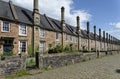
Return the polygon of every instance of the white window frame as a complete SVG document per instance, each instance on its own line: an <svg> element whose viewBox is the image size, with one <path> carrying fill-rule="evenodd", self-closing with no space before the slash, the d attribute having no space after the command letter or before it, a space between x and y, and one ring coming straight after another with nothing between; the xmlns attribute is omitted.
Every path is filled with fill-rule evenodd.
<svg viewBox="0 0 120 79"><path fill-rule="evenodd" d="M10 23L7 21L1 21L1 32L10 32ZM3 28L3 22L8 22L9 24L9 31L4 31Z"/></svg>
<svg viewBox="0 0 120 79"><path fill-rule="evenodd" d="M70 36L70 42L73 42L73 38L74 37Z"/></svg>
<svg viewBox="0 0 120 79"><path fill-rule="evenodd" d="M78 43L78 38L76 37L75 43ZM79 40L80 40L80 39L79 38Z"/></svg>
<svg viewBox="0 0 120 79"><path fill-rule="evenodd" d="M39 46L39 51L42 53L46 52L45 51L46 46L46 42L44 41L40 41ZM41 44L41 43L45 44L43 46L42 48ZM43 48L43 52L41 52L41 47L42 49Z"/></svg>
<svg viewBox="0 0 120 79"><path fill-rule="evenodd" d="M18 47L19 53L26 53L27 51L27 41L25 40L19 40L19 46ZM26 51L25 52L21 52L20 45L21 42L26 42Z"/></svg>
<svg viewBox="0 0 120 79"><path fill-rule="evenodd" d="M27 36L27 28L26 24L19 24L19 35L22 36ZM21 25L25 25L26 29L26 34L22 34L21 31Z"/></svg>
<svg viewBox="0 0 120 79"><path fill-rule="evenodd" d="M43 38L45 38L46 34L45 36L46 32L45 34L45 29L40 28L40 32L38 33L40 33L40 37ZM41 31L42 29L42 33Z"/></svg>
<svg viewBox="0 0 120 79"><path fill-rule="evenodd" d="M59 41L60 33L59 32L56 32L56 40ZM58 36L57 36L58 35ZM57 38L58 37L58 38Z"/></svg>
<svg viewBox="0 0 120 79"><path fill-rule="evenodd" d="M68 41L68 34L66 34L66 41Z"/></svg>

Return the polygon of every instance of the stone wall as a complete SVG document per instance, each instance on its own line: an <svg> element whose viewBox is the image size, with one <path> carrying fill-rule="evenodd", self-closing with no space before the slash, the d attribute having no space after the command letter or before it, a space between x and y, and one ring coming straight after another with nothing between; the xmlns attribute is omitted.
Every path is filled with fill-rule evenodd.
<svg viewBox="0 0 120 79"><path fill-rule="evenodd" d="M96 53L87 53L83 54L79 53L76 53L72 54L63 54L49 55L44 56L46 55L42 56L39 57L40 62L39 60L40 66L39 64L40 69L42 67L53 67L54 68L68 65L80 62L85 60L89 60L95 58L96 58Z"/></svg>
<svg viewBox="0 0 120 79"><path fill-rule="evenodd" d="M55 68L68 65L76 63L83 61L90 60L98 57L97 55L98 54L94 52L92 53L81 53L67 54L58 54L52 55L54 54L50 55L42 55L44 56L39 55L39 66L40 68L45 67L50 67ZM99 58L100 57L106 56L106 52L99 52ZM111 51L110 53L109 51L107 55L111 55ZM113 54L115 54L119 52L115 52L114 50Z"/></svg>
<svg viewBox="0 0 120 79"><path fill-rule="evenodd" d="M43 56L40 56L39 60L40 58L40 66L43 67L59 67L67 65L76 63L81 61L81 60L83 56L82 54L68 54L64 55L59 54L55 55Z"/></svg>
<svg viewBox="0 0 120 79"><path fill-rule="evenodd" d="M27 57L23 56L21 58L18 56L13 56L9 57L6 57L5 60L0 60L0 75L2 76L6 76L14 73L18 71L26 68L26 64L25 60L26 62L26 58Z"/></svg>

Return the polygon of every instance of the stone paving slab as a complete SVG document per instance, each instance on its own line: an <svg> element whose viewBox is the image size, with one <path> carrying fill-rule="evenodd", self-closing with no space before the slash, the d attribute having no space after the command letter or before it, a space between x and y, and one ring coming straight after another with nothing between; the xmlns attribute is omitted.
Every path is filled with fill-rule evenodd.
<svg viewBox="0 0 120 79"><path fill-rule="evenodd" d="M105 57L99 59L95 59L90 61L85 62L81 62L77 64L72 65L63 67L56 69L47 71L43 73L37 74L30 76L29 76L18 78L15 79L120 79L120 54L116 54L118 55L114 55Z"/></svg>

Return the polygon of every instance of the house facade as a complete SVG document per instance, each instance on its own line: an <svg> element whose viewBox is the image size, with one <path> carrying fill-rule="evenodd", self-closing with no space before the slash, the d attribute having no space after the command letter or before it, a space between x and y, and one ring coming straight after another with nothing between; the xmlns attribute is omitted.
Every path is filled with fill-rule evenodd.
<svg viewBox="0 0 120 79"><path fill-rule="evenodd" d="M78 23L77 22L77 27L74 27L66 23L65 24L64 12L65 10L63 6L61 9L61 21L59 21L48 16L44 14L43 15L39 14L38 4L38 0L34 0L34 10L32 11L26 9L13 4L12 1L7 2L1 1L0 2L0 48L1 54L6 53L13 51L15 55L16 54L24 53L28 54L29 50L34 49L32 52L38 51L47 53L49 49L51 46L53 47L59 44L63 46L69 45L67 46L72 46L78 50L78 49L81 50L102 50L118 50L120 49L119 44L119 40L115 38L111 37L109 39L111 40L104 41L100 41L98 34L96 37L96 48L95 45L94 33L91 33L89 29L85 30L81 30L80 28L80 24ZM79 23L79 21L78 17L76 21L78 21ZM103 45L101 47L103 48L100 48L100 45ZM89 30L89 35L88 33ZM107 35L106 38L107 40ZM101 39L103 39L102 37ZM99 43L101 42L101 44ZM109 42L109 46L108 44ZM105 48L106 47L108 48Z"/></svg>

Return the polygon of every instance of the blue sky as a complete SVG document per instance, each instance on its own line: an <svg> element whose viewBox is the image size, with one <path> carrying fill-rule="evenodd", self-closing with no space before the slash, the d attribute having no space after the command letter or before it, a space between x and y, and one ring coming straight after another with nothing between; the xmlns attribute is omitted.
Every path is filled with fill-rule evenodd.
<svg viewBox="0 0 120 79"><path fill-rule="evenodd" d="M97 27L97 31L100 27L101 29L106 31L112 35L115 35L115 37L120 38L120 25L118 24L120 21L120 0L74 0L74 4L71 6L74 6L75 9L79 9L87 11L88 13L92 15L91 20L90 18L91 27L93 27L93 25L96 25ZM90 29L92 30L92 28Z"/></svg>
<svg viewBox="0 0 120 79"><path fill-rule="evenodd" d="M76 16L80 16L81 20L80 19L81 28L84 29L86 28L86 22L89 21L90 21L90 26L91 24L90 28L92 32L93 30L93 26L96 25L97 27L97 31L98 33L98 29L101 28L101 29L106 31L110 34L120 39L120 8L119 10L120 6L120 0L39 0L39 12L42 14L46 14L46 15L55 19L61 20L60 19L61 16L60 11L61 13L60 9L63 5L65 8L65 22L71 25L76 27ZM15 4L22 7L26 8L32 11L33 9L33 1L35 0L21 0L23 1L19 0L12 0L14 4ZM10 1L8 0L2 0L5 1Z"/></svg>

